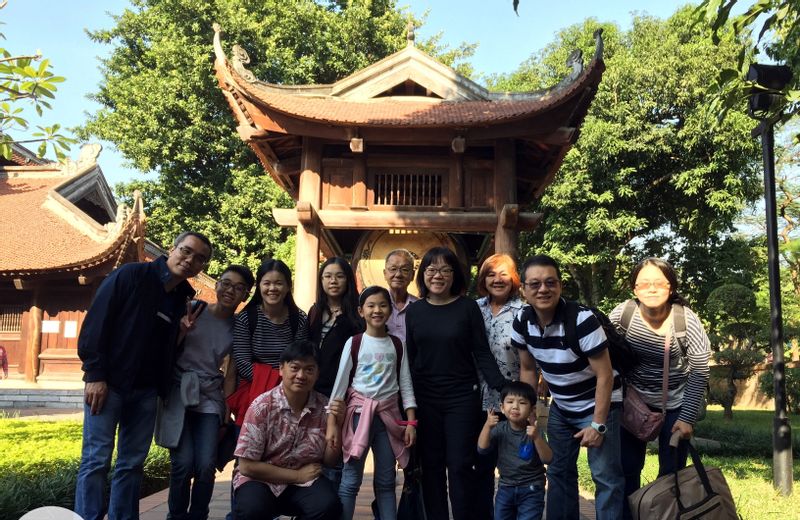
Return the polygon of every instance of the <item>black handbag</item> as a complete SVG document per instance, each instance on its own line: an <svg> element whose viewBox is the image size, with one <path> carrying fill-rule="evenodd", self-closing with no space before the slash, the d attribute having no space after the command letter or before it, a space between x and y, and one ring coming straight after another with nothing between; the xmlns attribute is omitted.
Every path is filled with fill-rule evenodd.
<svg viewBox="0 0 800 520"><path fill-rule="evenodd" d="M416 454L416 450L412 449L408 465L404 471L404 482L401 496L398 507L397 516L397 520L427 520L424 504L421 476L422 471Z"/></svg>

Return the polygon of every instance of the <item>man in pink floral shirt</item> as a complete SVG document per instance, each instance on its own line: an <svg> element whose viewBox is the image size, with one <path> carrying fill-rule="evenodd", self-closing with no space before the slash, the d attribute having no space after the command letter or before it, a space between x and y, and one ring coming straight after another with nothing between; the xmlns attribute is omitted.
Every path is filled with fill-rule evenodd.
<svg viewBox="0 0 800 520"><path fill-rule="evenodd" d="M237 520L263 519L269 520L281 514L295 516L301 519L340 519L341 505L332 484L321 473L322 464L334 465L341 458L341 446L328 446L325 439L327 398L313 390L318 374L313 344L307 341L296 341L285 348L280 360L281 384L255 399L246 413L235 453L240 463L233 476L236 516ZM338 401L333 407L333 413L341 412Z"/></svg>

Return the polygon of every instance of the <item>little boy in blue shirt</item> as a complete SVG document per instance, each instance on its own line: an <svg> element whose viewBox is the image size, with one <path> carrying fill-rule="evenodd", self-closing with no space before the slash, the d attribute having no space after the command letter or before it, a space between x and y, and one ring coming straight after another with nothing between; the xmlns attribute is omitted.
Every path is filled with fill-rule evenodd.
<svg viewBox="0 0 800 520"><path fill-rule="evenodd" d="M497 450L497 465L500 475L499 485L495 499L495 520L541 520L544 509L545 487L545 469L543 463L549 463L552 458L552 452L549 446L539 433L535 421L529 420L535 408L536 398L535 390L529 384L515 381L507 384L501 392L501 411L508 420L501 422L494 410L487 411L487 418L478 439L478 453L487 454Z"/></svg>

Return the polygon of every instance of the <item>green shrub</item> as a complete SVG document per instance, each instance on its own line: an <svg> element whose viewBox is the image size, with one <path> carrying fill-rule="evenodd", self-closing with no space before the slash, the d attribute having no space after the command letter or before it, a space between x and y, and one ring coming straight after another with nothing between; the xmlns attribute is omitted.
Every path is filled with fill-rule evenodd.
<svg viewBox="0 0 800 520"><path fill-rule="evenodd" d="M73 509L75 487L80 459L82 435L82 424L77 421L59 421L53 422L1 419L0 424L0 453L4 454L0 462L0 518L19 518L29 510L48 505ZM167 487L169 471L169 455L167 450L153 445L145 462L141 496L146 496Z"/></svg>
<svg viewBox="0 0 800 520"><path fill-rule="evenodd" d="M785 368L786 399L787 409L789 413L800 414L800 368ZM775 398L773 373L772 370L765 370L759 377L760 390L769 398Z"/></svg>

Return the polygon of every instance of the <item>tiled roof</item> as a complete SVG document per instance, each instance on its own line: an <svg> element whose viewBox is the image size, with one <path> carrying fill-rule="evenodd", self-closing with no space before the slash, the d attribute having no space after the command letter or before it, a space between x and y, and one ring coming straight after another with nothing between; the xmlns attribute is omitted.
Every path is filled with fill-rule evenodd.
<svg viewBox="0 0 800 520"><path fill-rule="evenodd" d="M316 96L283 94L246 81L228 64L228 72L238 88L250 99L271 109L298 118L330 124L367 126L400 126L410 128L424 128L458 126L483 126L489 124L497 124L523 119L554 108L588 86L598 83L604 66L602 60L593 60L575 81L564 87L547 93L537 99L513 100L450 101L413 98L393 98L381 97L368 100L354 101L328 96Z"/></svg>
<svg viewBox="0 0 800 520"><path fill-rule="evenodd" d="M53 189L70 178L68 176L51 174L10 177L0 174L0 221L2 225L0 236L0 276L8 276L45 271L79 270L83 267L93 266L112 258L130 240L132 233L138 234L138 212L131 212L124 224L116 226L101 240L88 236L66 218L43 204ZM76 207L67 202L62 202L65 213L74 212L77 218L87 217Z"/></svg>

